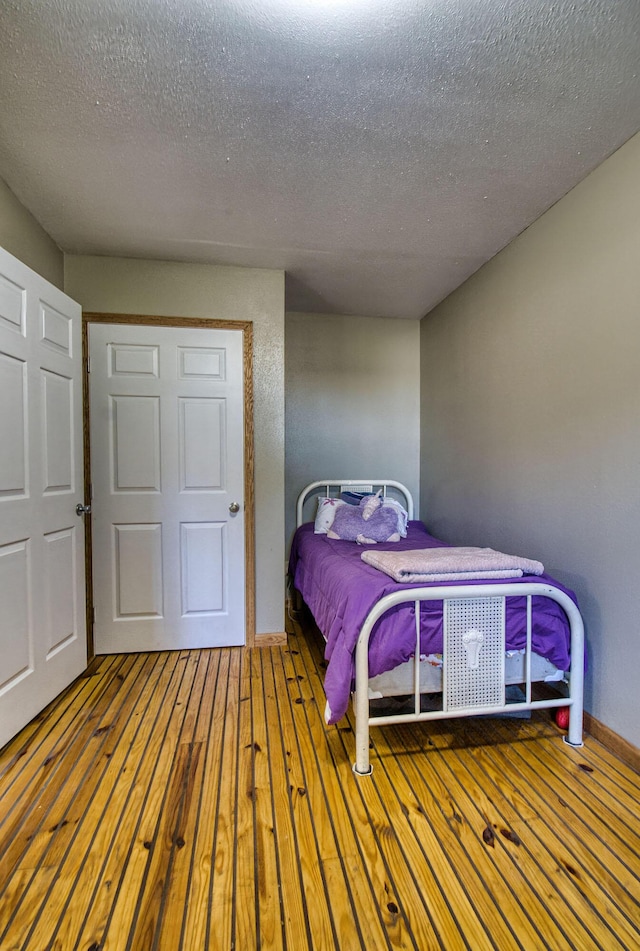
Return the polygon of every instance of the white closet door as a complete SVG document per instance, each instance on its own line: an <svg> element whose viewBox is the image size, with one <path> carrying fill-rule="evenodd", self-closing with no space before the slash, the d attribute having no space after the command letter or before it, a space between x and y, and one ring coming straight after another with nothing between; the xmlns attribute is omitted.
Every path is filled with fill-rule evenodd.
<svg viewBox="0 0 640 951"><path fill-rule="evenodd" d="M77 504L83 502L81 307L5 251L0 248L0 747L5 743L86 668L84 522L74 511Z"/></svg>
<svg viewBox="0 0 640 951"><path fill-rule="evenodd" d="M233 330L95 323L90 325L90 388L94 612L94 640L97 653L143 651L237 645L245 643L244 438L242 332Z"/></svg>

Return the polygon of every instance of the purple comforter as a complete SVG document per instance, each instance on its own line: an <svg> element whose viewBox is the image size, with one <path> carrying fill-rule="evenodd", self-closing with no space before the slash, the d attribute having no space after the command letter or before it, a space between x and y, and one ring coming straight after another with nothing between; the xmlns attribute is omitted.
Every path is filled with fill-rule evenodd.
<svg viewBox="0 0 640 951"><path fill-rule="evenodd" d="M325 535L314 535L313 523L306 523L297 530L292 545L289 568L295 587L302 595L326 641L325 656L328 662L324 687L331 713L329 723L335 723L346 713L355 673L355 649L361 626L372 606L386 594L422 585L400 585L384 573L361 561L361 551L374 546L359 546L352 542L330 539ZM369 645L369 673L374 676L405 662L413 655L415 644L414 605L410 603L392 608L374 626ZM559 604L547 598L533 597L532 647L534 651L548 659L561 670L569 670L570 630L566 616ZM426 601L421 606L421 654L442 653L442 601ZM523 649L526 645L526 598L509 598L506 608L506 649ZM422 522L412 521L409 525L407 537L396 543L384 543L376 546L377 550L446 547L445 543L429 535ZM550 583L567 593L575 602L575 595L547 575L512 580ZM509 583L506 578L494 583Z"/></svg>

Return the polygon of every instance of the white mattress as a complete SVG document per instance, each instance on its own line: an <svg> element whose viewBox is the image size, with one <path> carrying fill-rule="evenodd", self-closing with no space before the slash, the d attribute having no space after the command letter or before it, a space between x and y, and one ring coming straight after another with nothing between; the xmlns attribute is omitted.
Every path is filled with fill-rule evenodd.
<svg viewBox="0 0 640 951"><path fill-rule="evenodd" d="M412 659L396 668L369 679L369 699L412 694L414 689L414 665ZM420 693L442 692L442 671L441 660L437 662L438 655L432 655L428 658L420 657ZM564 672L559 670L549 661L532 651L531 656L531 681L536 682L557 682L564 679ZM525 651L508 651L505 656L505 684L509 685L525 683Z"/></svg>

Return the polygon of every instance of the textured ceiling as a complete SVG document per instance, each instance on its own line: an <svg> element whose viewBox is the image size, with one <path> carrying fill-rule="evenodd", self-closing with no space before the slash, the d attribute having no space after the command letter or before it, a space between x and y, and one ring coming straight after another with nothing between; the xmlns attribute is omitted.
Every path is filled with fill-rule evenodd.
<svg viewBox="0 0 640 951"><path fill-rule="evenodd" d="M249 0L2 0L0 7L0 176L66 252L178 260L286 269L288 309L420 318L640 128L640 0Z"/></svg>

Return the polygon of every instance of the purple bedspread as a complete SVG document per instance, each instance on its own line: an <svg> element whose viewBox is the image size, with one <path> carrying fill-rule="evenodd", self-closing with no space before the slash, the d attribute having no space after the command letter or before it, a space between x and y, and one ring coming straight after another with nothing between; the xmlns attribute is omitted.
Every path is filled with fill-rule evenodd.
<svg viewBox="0 0 640 951"><path fill-rule="evenodd" d="M361 561L361 551L374 546L358 546L352 542L330 539L325 535L314 535L313 523L306 523L297 530L292 545L289 568L295 587L302 595L326 641L325 656L328 662L324 686L331 713L329 723L335 723L346 713L355 673L355 649L361 626L372 606L386 594L422 585L399 584L384 573ZM374 676L405 662L413 655L415 644L414 605L409 603L392 608L375 625L369 642L369 673ZM564 610L555 602L545 597L533 597L532 650L548 659L561 670L569 670L570 630ZM421 606L421 654L442 653L442 601L426 601ZM526 597L508 599L506 609L506 649L523 649L526 645ZM422 522L412 521L409 525L407 537L396 543L384 543L375 547L380 550L446 547L445 543L429 535ZM510 580L551 583L575 600L575 595L547 574ZM506 578L494 583L510 583Z"/></svg>

